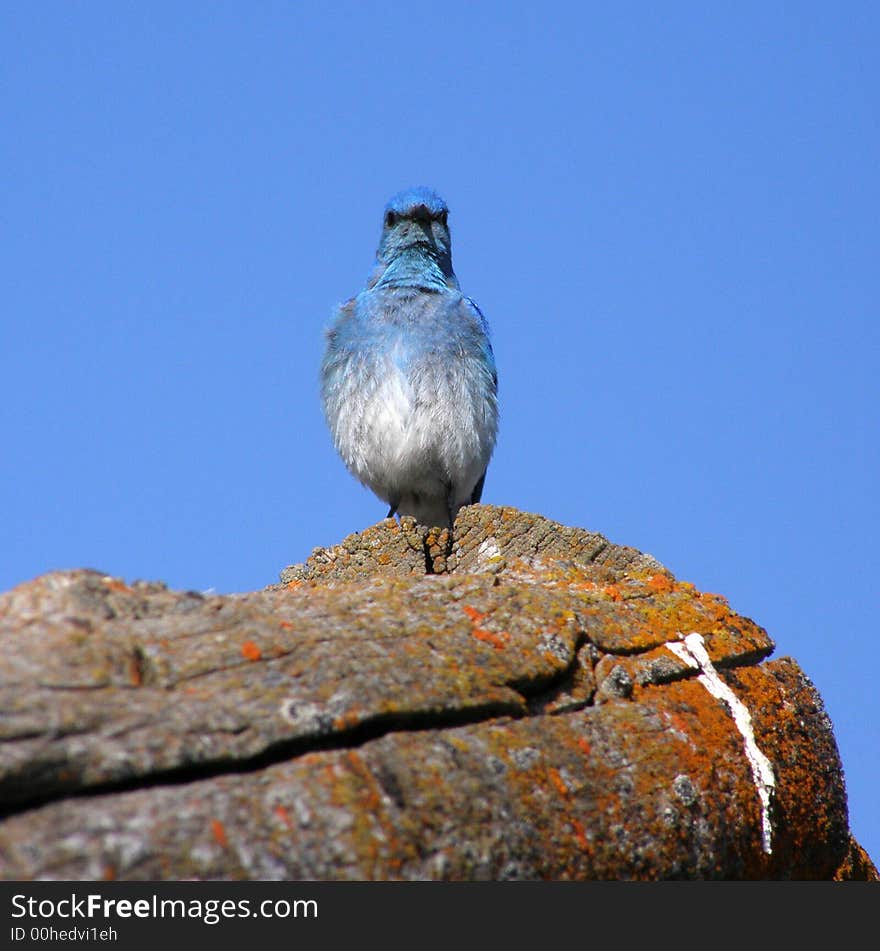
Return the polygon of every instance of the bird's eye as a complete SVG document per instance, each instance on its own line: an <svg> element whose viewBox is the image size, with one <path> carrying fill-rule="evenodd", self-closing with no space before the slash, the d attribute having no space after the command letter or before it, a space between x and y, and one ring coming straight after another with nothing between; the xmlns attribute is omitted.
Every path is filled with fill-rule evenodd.
<svg viewBox="0 0 880 951"><path fill-rule="evenodd" d="M392 211L388 211L386 214L385 221L386 227L391 227L395 224L397 215Z"/></svg>

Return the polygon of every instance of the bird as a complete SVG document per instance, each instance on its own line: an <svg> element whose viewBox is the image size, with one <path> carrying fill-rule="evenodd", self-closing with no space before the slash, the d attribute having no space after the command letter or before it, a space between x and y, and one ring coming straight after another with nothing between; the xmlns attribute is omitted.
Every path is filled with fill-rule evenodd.
<svg viewBox="0 0 880 951"><path fill-rule="evenodd" d="M362 291L337 307L325 335L325 347L320 370L321 402L334 445L349 471L390 507L386 517L412 515L421 526L452 528L460 507L480 502L498 431L498 376L488 323L473 299L463 295L453 269L447 204L433 189L421 186L398 192L386 204L375 265Z"/></svg>

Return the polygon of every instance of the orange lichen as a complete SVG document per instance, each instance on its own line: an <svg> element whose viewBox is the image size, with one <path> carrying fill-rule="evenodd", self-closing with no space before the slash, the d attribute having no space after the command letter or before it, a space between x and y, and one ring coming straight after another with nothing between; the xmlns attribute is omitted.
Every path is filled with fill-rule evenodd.
<svg viewBox="0 0 880 951"><path fill-rule="evenodd" d="M468 605L463 605L462 608L463 612L467 615L474 624L480 624L487 615Z"/></svg>
<svg viewBox="0 0 880 951"><path fill-rule="evenodd" d="M661 574L655 574L650 577L647 582L647 587L651 590L658 593L667 593L674 590L674 583L668 576Z"/></svg>
<svg viewBox="0 0 880 951"><path fill-rule="evenodd" d="M288 829L293 827L293 822L287 809L282 805L279 804L274 807L274 813Z"/></svg>
<svg viewBox="0 0 880 951"><path fill-rule="evenodd" d="M362 719L362 714L357 709L351 710L333 719L333 728L337 731L343 731L359 724Z"/></svg>
<svg viewBox="0 0 880 951"><path fill-rule="evenodd" d="M563 797L568 798L570 794L568 787L565 782L560 773L556 768L551 767L548 771L551 781L557 790Z"/></svg>
<svg viewBox="0 0 880 951"><path fill-rule="evenodd" d="M585 755L589 756L591 753L591 746L589 742L583 737L579 737L577 740L577 744Z"/></svg>
<svg viewBox="0 0 880 951"><path fill-rule="evenodd" d="M570 821L579 845L584 851L589 850L590 844L583 825L576 818L571 818Z"/></svg>
<svg viewBox="0 0 880 951"><path fill-rule="evenodd" d="M665 719L670 723L673 728L683 735L690 737L692 730L691 724L680 715L672 709L670 709L664 712Z"/></svg>
<svg viewBox="0 0 880 951"><path fill-rule="evenodd" d="M612 600L617 601L621 600L620 586L615 584L605 586L601 591Z"/></svg>
<svg viewBox="0 0 880 951"><path fill-rule="evenodd" d="M715 593L705 592L698 592L697 597L701 599L712 600L720 602L726 607L728 603L728 599L723 595Z"/></svg>
<svg viewBox="0 0 880 951"><path fill-rule="evenodd" d="M211 826L212 834L215 840L220 846L225 848L228 847L228 841L225 829L223 823L217 819L211 819Z"/></svg>
<svg viewBox="0 0 880 951"><path fill-rule="evenodd" d="M105 578L104 581L105 585L112 590L125 593L131 593L132 589L124 583L116 579L110 578Z"/></svg>
<svg viewBox="0 0 880 951"><path fill-rule="evenodd" d="M497 633L485 630L477 627L473 629L472 634L477 639L491 644L497 649L504 649L510 639L509 632L499 632Z"/></svg>
<svg viewBox="0 0 880 951"><path fill-rule="evenodd" d="M279 626L286 630L291 630L293 627L293 623L285 620L279 620Z"/></svg>
<svg viewBox="0 0 880 951"><path fill-rule="evenodd" d="M241 645L241 654L247 659L251 661L257 661L261 659L262 653L258 645L249 639Z"/></svg>
<svg viewBox="0 0 880 951"><path fill-rule="evenodd" d="M355 775L359 777L363 785L365 806L370 813L375 813L380 809L382 802L375 780L362 758L355 750L350 750L346 755L349 764Z"/></svg>

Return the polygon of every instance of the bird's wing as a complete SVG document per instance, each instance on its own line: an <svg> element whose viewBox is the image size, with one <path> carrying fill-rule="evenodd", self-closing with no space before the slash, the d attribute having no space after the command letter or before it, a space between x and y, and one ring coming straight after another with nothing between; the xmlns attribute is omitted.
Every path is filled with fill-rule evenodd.
<svg viewBox="0 0 880 951"><path fill-rule="evenodd" d="M463 296L462 300L479 326L482 345L486 358L487 366L490 371L494 390L497 394L498 378L494 355L490 340L490 329L486 319L476 302L471 298Z"/></svg>

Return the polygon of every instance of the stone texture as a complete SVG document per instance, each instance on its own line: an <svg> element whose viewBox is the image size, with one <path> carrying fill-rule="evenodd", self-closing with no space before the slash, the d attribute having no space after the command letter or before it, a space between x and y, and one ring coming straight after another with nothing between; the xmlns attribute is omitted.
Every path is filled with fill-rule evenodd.
<svg viewBox="0 0 880 951"><path fill-rule="evenodd" d="M764 629L733 611L725 600L678 581L651 557L593 534L508 508L463 508L452 533L386 520L283 571L280 583L246 595L208 596L81 571L48 574L0 596L0 876L7 878L493 879L498 878L877 878L870 860L850 838L842 773L832 729L814 688L791 658L765 661L774 648ZM755 740L772 764L777 785L770 807L772 852L762 847L762 810L743 739L726 705L708 693L697 672L665 645L699 632L714 668L750 711Z"/></svg>

